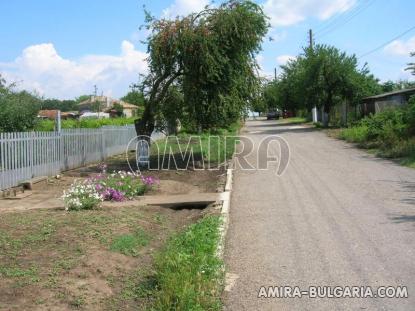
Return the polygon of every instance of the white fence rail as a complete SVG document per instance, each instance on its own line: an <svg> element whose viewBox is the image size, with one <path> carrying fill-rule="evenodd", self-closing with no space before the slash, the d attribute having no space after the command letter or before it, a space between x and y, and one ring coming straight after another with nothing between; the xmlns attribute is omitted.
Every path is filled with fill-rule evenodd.
<svg viewBox="0 0 415 311"><path fill-rule="evenodd" d="M25 180L40 176L49 176L57 174L61 171L67 170L83 166L92 163L102 161L111 156L123 153L126 149L128 144L136 135L134 126L108 126L97 129L65 129L60 132L30 132L8 133L0 133L0 190L16 186L21 182Z"/></svg>

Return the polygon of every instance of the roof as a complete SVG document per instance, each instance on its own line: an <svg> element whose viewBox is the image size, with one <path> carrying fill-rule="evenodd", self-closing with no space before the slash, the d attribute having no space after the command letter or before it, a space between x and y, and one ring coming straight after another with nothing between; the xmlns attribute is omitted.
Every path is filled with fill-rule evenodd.
<svg viewBox="0 0 415 311"><path fill-rule="evenodd" d="M42 117L46 118L55 119L57 115L59 110L40 110L38 113L38 117Z"/></svg>
<svg viewBox="0 0 415 311"><path fill-rule="evenodd" d="M135 105L133 105L123 101L115 99L105 96L91 96L90 98L86 100L79 103L78 106L90 105L91 104L97 102L104 103L106 104L106 108L109 108L115 104L119 104L123 106L123 108L128 109L135 109L139 108Z"/></svg>
<svg viewBox="0 0 415 311"><path fill-rule="evenodd" d="M408 89L399 90L385 93L384 93L377 95L364 98L364 100L371 99L378 99L395 95L406 94L415 94L415 88L410 88Z"/></svg>
<svg viewBox="0 0 415 311"><path fill-rule="evenodd" d="M118 103L125 109L137 109L139 108L135 105L131 104L121 101Z"/></svg>

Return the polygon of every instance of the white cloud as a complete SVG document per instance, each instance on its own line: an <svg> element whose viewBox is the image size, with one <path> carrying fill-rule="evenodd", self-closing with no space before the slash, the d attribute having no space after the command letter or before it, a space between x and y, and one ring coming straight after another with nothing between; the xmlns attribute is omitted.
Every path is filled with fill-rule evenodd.
<svg viewBox="0 0 415 311"><path fill-rule="evenodd" d="M283 65L287 64L287 62L291 60L295 60L296 58L296 56L290 55L281 55L277 57L276 60L278 64L279 65Z"/></svg>
<svg viewBox="0 0 415 311"><path fill-rule="evenodd" d="M65 59L59 55L52 43L48 43L29 46L23 50L22 54L11 63L0 63L0 71L9 82L18 81L19 88L37 91L42 95L47 97L66 98L72 98L81 94L88 94L92 92L94 83L107 95L122 96L128 91L128 86L132 83L138 80L138 74L146 72L147 68L146 57L146 53L136 50L133 44L128 41L123 41L121 45L121 54L116 56L110 55L88 55L76 60Z"/></svg>
<svg viewBox="0 0 415 311"><path fill-rule="evenodd" d="M415 52L415 36L406 41L398 40L396 40L391 43L384 48L384 49L388 54L400 56L409 56L411 52Z"/></svg>
<svg viewBox="0 0 415 311"><path fill-rule="evenodd" d="M172 5L167 8L163 10L162 15L163 17L168 18L174 18L177 16L184 16L194 12L198 12L202 10L205 6L209 4L209 0L175 0L175 1Z"/></svg>
<svg viewBox="0 0 415 311"><path fill-rule="evenodd" d="M294 25L304 20L309 17L317 18L321 20L325 20L338 13L345 12L355 5L356 0L295 0L297 1L289 0L267 0L264 4L264 11L271 19L271 24L273 27Z"/></svg>

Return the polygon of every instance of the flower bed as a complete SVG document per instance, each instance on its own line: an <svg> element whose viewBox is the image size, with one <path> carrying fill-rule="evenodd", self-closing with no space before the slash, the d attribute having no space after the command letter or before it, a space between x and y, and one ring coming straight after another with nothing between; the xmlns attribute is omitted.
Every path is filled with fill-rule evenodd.
<svg viewBox="0 0 415 311"><path fill-rule="evenodd" d="M75 181L67 191L64 191L63 198L66 210L70 210L91 209L97 206L103 201L114 201L118 202L132 199L143 194L158 184L158 180L151 176L145 177L139 174L122 171L114 172L110 174L106 174L106 166L101 164L99 167L101 169L101 173L96 176L87 179L83 181Z"/></svg>

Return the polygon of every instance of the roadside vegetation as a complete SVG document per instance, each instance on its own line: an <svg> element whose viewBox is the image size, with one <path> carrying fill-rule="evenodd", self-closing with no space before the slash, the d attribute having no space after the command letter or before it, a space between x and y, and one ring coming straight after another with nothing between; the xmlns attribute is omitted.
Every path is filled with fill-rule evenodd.
<svg viewBox="0 0 415 311"><path fill-rule="evenodd" d="M217 285L220 284L222 279L222 262L217 256L217 247L219 240L219 225L221 220L219 216L207 216L184 231L171 238L161 252L156 255L155 264L155 273L154 288L150 293L154 300L151 310L175 310L179 311L196 310L221 310L221 287Z"/></svg>
<svg viewBox="0 0 415 311"><path fill-rule="evenodd" d="M225 128L217 129L203 132L199 134L183 131L176 136L169 137L168 139L160 140L155 144L152 145L152 154L157 154L157 151L162 154L171 152L174 156L176 161L181 161L187 163L191 148L193 151L194 160L199 162L201 164L202 160L205 165L209 164L213 166L222 165L226 160L230 160L234 152L237 141L238 132L241 126L241 122L236 122ZM184 155L187 153L187 158L181 159L180 152Z"/></svg>
<svg viewBox="0 0 415 311"><path fill-rule="evenodd" d="M61 125L62 129L88 128L99 128L103 126L116 126L133 125L135 118L125 118L119 117L121 118L107 118L97 119L87 118L79 120L72 120L70 119L61 121ZM38 120L35 124L33 128L34 131L54 131L55 127L55 121L51 120Z"/></svg>
<svg viewBox="0 0 415 311"><path fill-rule="evenodd" d="M399 158L402 163L409 166L415 167L415 97L412 97L409 102L408 105L400 108L390 109L365 118L359 121L347 128L339 129L337 137L353 143L357 143L361 147L374 150L377 155L388 158Z"/></svg>

